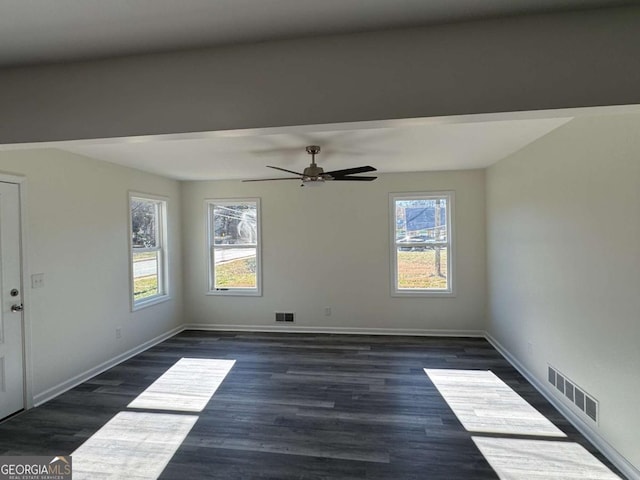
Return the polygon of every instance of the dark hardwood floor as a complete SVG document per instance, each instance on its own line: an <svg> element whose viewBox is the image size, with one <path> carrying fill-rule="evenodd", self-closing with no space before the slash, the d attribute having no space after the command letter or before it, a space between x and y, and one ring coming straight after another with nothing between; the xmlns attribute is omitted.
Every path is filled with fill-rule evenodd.
<svg viewBox="0 0 640 480"><path fill-rule="evenodd" d="M176 443L177 449L159 477L163 479L395 479L491 479L500 478L473 438L492 439L549 441L580 445L623 478L485 339L456 338L212 332L185 331L42 405L0 423L0 455L70 455L117 414L130 411L147 412L127 406L181 358L232 359L235 363L202 412L164 412L179 415L198 416L187 436ZM490 371L560 429L567 437L548 438L542 435L467 430L428 375L423 369ZM588 471L574 477L569 470L566 478L599 478ZM510 423L507 411L501 422Z"/></svg>

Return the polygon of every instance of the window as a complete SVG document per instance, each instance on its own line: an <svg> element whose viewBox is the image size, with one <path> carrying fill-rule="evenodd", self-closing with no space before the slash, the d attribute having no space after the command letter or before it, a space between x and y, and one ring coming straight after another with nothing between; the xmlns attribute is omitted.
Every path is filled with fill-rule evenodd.
<svg viewBox="0 0 640 480"><path fill-rule="evenodd" d="M161 198L135 194L130 194L129 200L130 212L131 252L132 304L133 310L168 299L166 237L166 213L167 201Z"/></svg>
<svg viewBox="0 0 640 480"><path fill-rule="evenodd" d="M392 296L426 295L453 295L453 261L452 234L453 192L435 192L431 193L393 194L390 196L392 241Z"/></svg>
<svg viewBox="0 0 640 480"><path fill-rule="evenodd" d="M207 200L209 230L208 236L209 254L209 293L214 294L249 295L261 295L261 288L260 229L260 199L246 199L226 200Z"/></svg>

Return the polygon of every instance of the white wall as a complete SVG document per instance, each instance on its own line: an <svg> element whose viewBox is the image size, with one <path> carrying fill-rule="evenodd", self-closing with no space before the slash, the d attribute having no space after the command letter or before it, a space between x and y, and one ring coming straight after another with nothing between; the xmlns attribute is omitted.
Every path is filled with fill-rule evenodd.
<svg viewBox="0 0 640 480"><path fill-rule="evenodd" d="M56 150L0 151L0 171L27 176L27 193L28 263L29 273L44 273L44 288L30 289L27 307L31 325L31 346L33 381L33 393L36 397L51 388L106 361L178 326L183 322L179 220L179 183L146 173ZM130 296L128 238L128 190L152 193L169 197L168 228L172 252L170 256L171 300L136 312L130 313ZM122 327L122 339L116 341L115 328Z"/></svg>
<svg viewBox="0 0 640 480"><path fill-rule="evenodd" d="M3 116L0 143L7 143L204 131L465 114L640 103L640 44L637 33L640 27L640 7L632 7L538 15L360 34L300 39L85 62L5 69L0 72L0 110Z"/></svg>
<svg viewBox="0 0 640 480"><path fill-rule="evenodd" d="M293 311L297 314L295 327L338 328L374 328L435 330L484 330L485 290L484 172L480 170L465 171L404 174L381 174L375 182L355 184L336 182L317 187L300 188L298 182L242 183L238 181L188 182L183 185L182 205L185 282L185 301L188 317L195 323L274 326L274 311ZM406 192L455 189L456 298L394 298L390 297L389 192ZM262 198L263 297L235 297L207 296L207 268L204 199L258 197ZM324 316L324 306L332 307L332 316Z"/></svg>
<svg viewBox="0 0 640 480"><path fill-rule="evenodd" d="M560 370L600 402L600 424L592 427L640 470L640 417L638 406L640 391L640 143L640 121L638 116L621 115L576 119L487 170L488 291L488 327L491 334L544 384L548 362ZM528 352L527 341L532 343L532 353Z"/></svg>

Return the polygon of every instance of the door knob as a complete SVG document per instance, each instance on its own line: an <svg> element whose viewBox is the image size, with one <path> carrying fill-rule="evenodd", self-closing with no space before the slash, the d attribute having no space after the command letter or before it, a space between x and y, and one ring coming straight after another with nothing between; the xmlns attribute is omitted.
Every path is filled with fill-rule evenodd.
<svg viewBox="0 0 640 480"><path fill-rule="evenodd" d="M20 312L21 312L25 309L24 308L22 304L15 304L11 306L11 312L15 313Z"/></svg>

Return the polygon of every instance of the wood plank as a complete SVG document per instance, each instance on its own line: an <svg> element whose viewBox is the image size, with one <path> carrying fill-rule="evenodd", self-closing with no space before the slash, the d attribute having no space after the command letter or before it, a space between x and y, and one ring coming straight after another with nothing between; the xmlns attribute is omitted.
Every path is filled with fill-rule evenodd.
<svg viewBox="0 0 640 480"><path fill-rule="evenodd" d="M622 477L488 342L479 338L462 338L185 331L105 372L49 402L0 424L0 455L33 455L70 454L88 441L95 443L95 434L119 414L145 413L145 426L153 415L196 415L198 420L178 446L159 479L209 478L220 479L401 479L497 479L498 473L521 462L528 468L537 463L515 448L509 459L509 441L559 442L568 449L589 454L588 466L565 465L569 472L574 468L577 479L589 474L588 467ZM130 404L182 358L236 360L202 411L190 412L128 408ZM480 405L490 405L497 392L513 391L566 435L562 438L467 431L453 410L466 412L465 395ZM457 404L452 407L423 370L491 371L504 384L500 387L466 391L452 383L450 389ZM527 421L506 406L504 415L479 409L469 413L498 422ZM179 382L181 393L189 395L189 378ZM119 422L118 428L126 430L126 423ZM200 372L193 379L204 378Z"/></svg>

